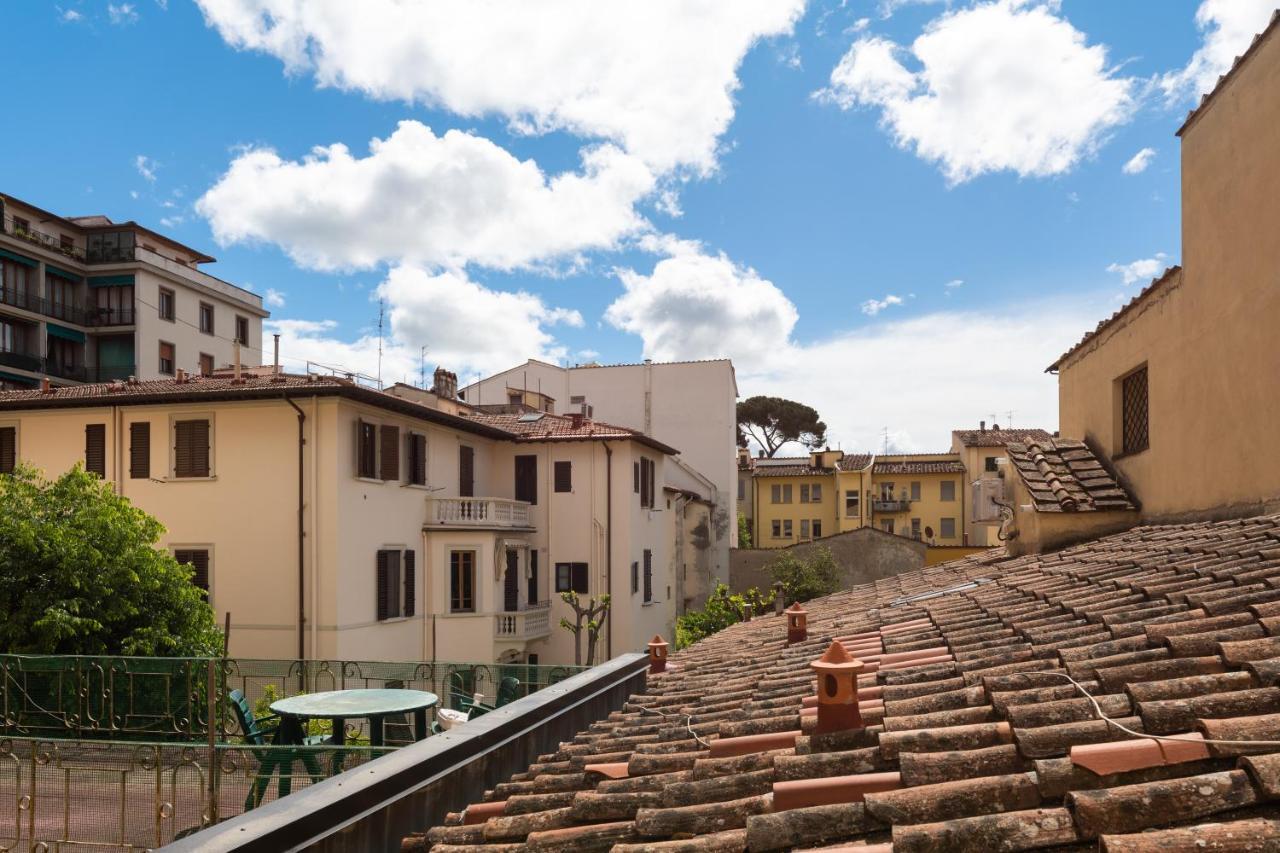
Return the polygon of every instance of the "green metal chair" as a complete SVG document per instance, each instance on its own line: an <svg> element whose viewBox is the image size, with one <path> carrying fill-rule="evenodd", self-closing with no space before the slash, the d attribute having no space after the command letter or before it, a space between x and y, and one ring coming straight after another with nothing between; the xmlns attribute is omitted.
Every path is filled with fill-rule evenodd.
<svg viewBox="0 0 1280 853"><path fill-rule="evenodd" d="M300 759L313 783L321 782L324 777L316 756L313 751L281 749L279 742L281 721L278 714L257 718L242 691L232 689L227 696L242 733L244 742L264 749L252 751L260 764L259 771L246 798L244 807L246 812L260 805L273 775L279 771L278 793L282 798L291 792L292 782L291 773L294 762ZM327 743L328 739L323 736L303 736L302 746L315 746ZM275 721L275 726L263 725Z"/></svg>

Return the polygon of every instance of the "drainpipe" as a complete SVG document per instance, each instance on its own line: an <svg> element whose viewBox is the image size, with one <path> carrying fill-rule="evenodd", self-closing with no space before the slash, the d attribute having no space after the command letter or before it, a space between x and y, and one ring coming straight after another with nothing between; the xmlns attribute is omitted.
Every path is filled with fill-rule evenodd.
<svg viewBox="0 0 1280 853"><path fill-rule="evenodd" d="M606 455L606 586L608 593L612 598L612 450L607 441L603 445ZM613 631L612 604L606 614L606 643L607 659L612 659L612 639Z"/></svg>
<svg viewBox="0 0 1280 853"><path fill-rule="evenodd" d="M305 502L304 487L304 454L305 440L304 427L306 415L289 396L283 394L283 399L297 412L298 424L298 496L297 519L298 591L298 658L300 662L305 660L305 601L304 592L305 570L305 536L304 513Z"/></svg>

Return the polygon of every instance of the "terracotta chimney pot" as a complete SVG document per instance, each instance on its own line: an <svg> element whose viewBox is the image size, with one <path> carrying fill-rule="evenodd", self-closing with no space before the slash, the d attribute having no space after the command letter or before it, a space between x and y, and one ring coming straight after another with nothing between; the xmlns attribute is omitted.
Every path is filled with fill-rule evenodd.
<svg viewBox="0 0 1280 853"><path fill-rule="evenodd" d="M807 637L807 612L800 603L796 602L784 612L787 618L787 645L805 641Z"/></svg>
<svg viewBox="0 0 1280 853"><path fill-rule="evenodd" d="M664 672L666 668L669 644L662 639L660 635L655 635L653 639L648 643L649 661L649 673L654 674Z"/></svg>
<svg viewBox="0 0 1280 853"><path fill-rule="evenodd" d="M784 586L781 581L777 581L773 584L774 598L774 603L775 615L783 615L785 603L784 596Z"/></svg>
<svg viewBox="0 0 1280 853"><path fill-rule="evenodd" d="M818 717L816 732L820 734L864 728L858 701L857 674L864 669L864 664L852 657L838 641L833 641L822 656L809 664L817 675Z"/></svg>

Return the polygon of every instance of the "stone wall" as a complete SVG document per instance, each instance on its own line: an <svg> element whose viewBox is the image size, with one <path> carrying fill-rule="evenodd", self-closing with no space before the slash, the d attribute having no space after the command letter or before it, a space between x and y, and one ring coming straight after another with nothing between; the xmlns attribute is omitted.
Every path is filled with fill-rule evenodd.
<svg viewBox="0 0 1280 853"><path fill-rule="evenodd" d="M733 592L743 592L754 585L765 591L773 582L765 568L776 556L790 551L802 558L810 554L816 547L828 547L844 572L846 588L925 566L927 546L920 542L867 527L780 549L735 549L730 556L730 587Z"/></svg>

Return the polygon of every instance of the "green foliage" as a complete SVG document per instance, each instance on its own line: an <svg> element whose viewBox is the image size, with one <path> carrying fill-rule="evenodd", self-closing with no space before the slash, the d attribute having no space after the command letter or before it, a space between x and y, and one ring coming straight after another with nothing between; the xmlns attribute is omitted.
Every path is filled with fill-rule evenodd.
<svg viewBox="0 0 1280 853"><path fill-rule="evenodd" d="M816 410L806 405L783 398L764 396L753 396L736 404L740 446L747 446L747 437L753 438L764 450L768 457L773 457L781 447L790 442L798 442L810 449L817 449L826 443L826 426L820 419Z"/></svg>
<svg viewBox="0 0 1280 853"><path fill-rule="evenodd" d="M676 649L682 649L708 636L745 619L748 612L759 614L768 610L772 605L774 597L772 593L766 595L753 586L744 594L730 593L728 585L718 583L702 610L690 610L676 619Z"/></svg>
<svg viewBox="0 0 1280 853"><path fill-rule="evenodd" d="M191 583L191 569L154 547L164 529L158 521L115 494L111 486L78 466L55 480L46 480L30 467L20 466L12 475L0 475L0 613L0 650L8 653L167 656L217 656L222 642L204 593Z"/></svg>
<svg viewBox="0 0 1280 853"><path fill-rule="evenodd" d="M738 547L748 549L752 547L750 527L744 513L738 512Z"/></svg>
<svg viewBox="0 0 1280 853"><path fill-rule="evenodd" d="M808 557L799 557L794 549L783 550L765 567L775 582L782 584L785 597L788 602L805 601L838 591L842 585L842 573L829 548L820 546L813 549Z"/></svg>

